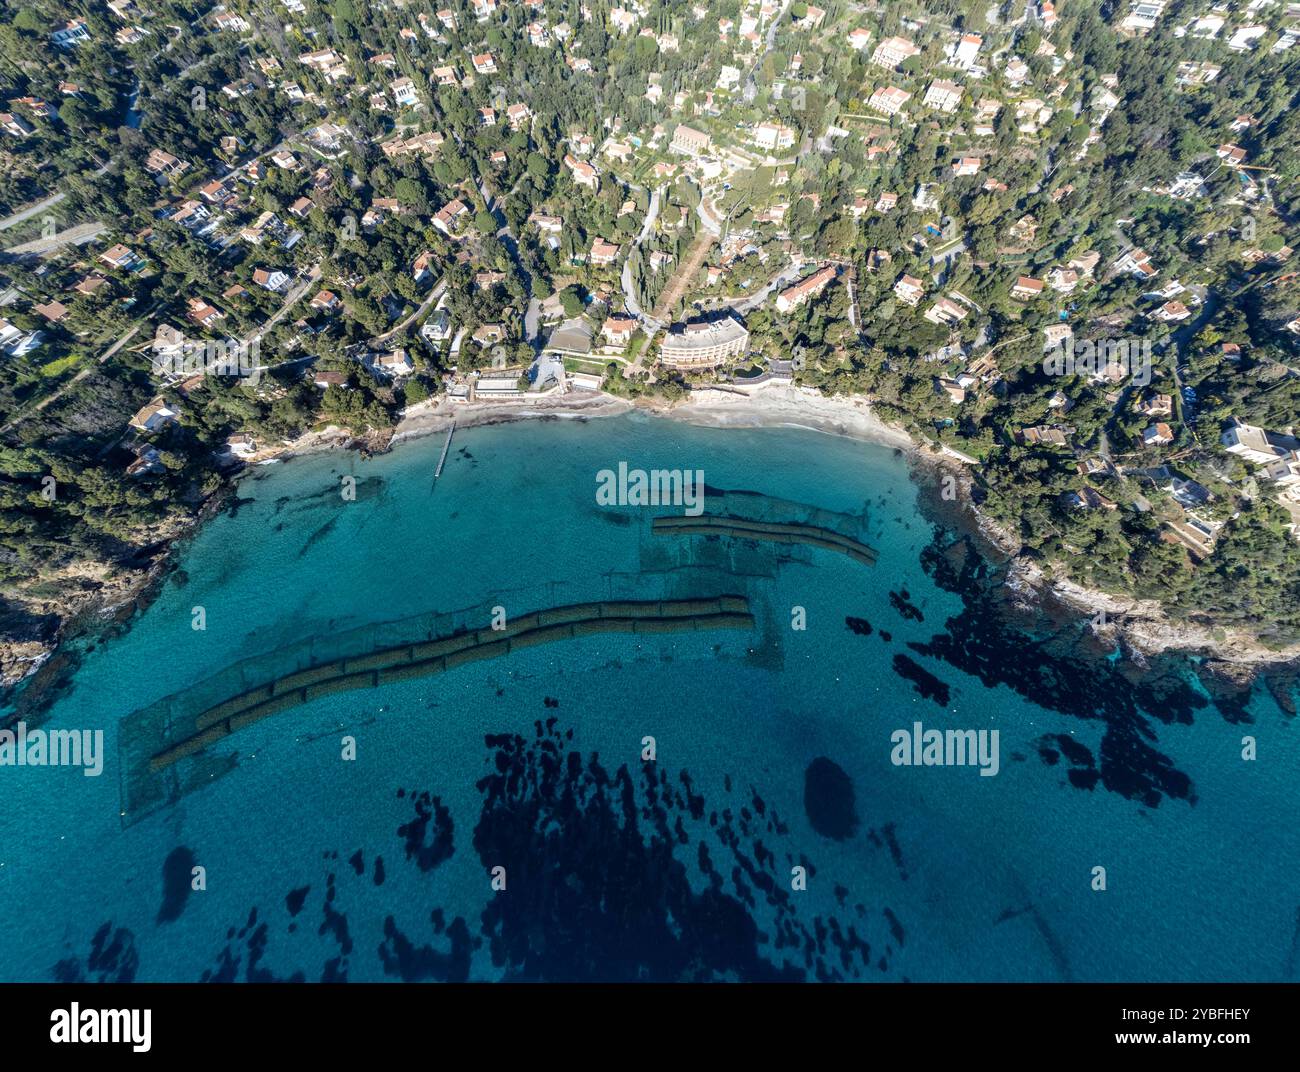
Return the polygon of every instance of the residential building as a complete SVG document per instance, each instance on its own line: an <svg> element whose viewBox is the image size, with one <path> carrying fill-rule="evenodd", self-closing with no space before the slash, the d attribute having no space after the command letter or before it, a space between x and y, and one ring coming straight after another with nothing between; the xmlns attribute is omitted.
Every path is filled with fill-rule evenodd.
<svg viewBox="0 0 1300 1072"><path fill-rule="evenodd" d="M1024 445L1042 445L1056 447L1065 447L1069 445L1069 438L1065 429L1057 427L1043 425L1022 429L1019 434L1019 438Z"/></svg>
<svg viewBox="0 0 1300 1072"><path fill-rule="evenodd" d="M1016 299L1025 300L1039 296L1043 292L1044 286L1043 281L1029 277L1019 276L1011 289L1011 296Z"/></svg>
<svg viewBox="0 0 1300 1072"><path fill-rule="evenodd" d="M962 95L962 88L951 81L941 80L936 80L931 82L923 98L923 105L927 108L934 109L948 113L954 112L960 106Z"/></svg>
<svg viewBox="0 0 1300 1072"><path fill-rule="evenodd" d="M1127 14L1120 24L1120 29L1138 36L1144 35L1152 30L1166 7L1166 0L1135 0Z"/></svg>
<svg viewBox="0 0 1300 1072"><path fill-rule="evenodd" d="M1073 292L1079 283L1079 273L1075 269L1056 266L1049 270L1047 278L1048 284L1055 292L1067 294Z"/></svg>
<svg viewBox="0 0 1300 1072"><path fill-rule="evenodd" d="M1262 428L1234 419L1233 423L1221 433L1220 441L1225 450L1236 455L1253 464L1266 465L1284 457L1287 452L1283 445L1277 441L1282 437L1273 437Z"/></svg>
<svg viewBox="0 0 1300 1072"><path fill-rule="evenodd" d="M1136 407L1139 413L1150 418L1171 417L1173 413L1173 406L1172 397L1168 394L1158 393L1140 401Z"/></svg>
<svg viewBox="0 0 1300 1072"><path fill-rule="evenodd" d="M794 145L798 133L791 128L777 123L765 122L759 124L754 128L753 141L760 148L771 151L785 149Z"/></svg>
<svg viewBox="0 0 1300 1072"><path fill-rule="evenodd" d="M413 106L419 103L419 99L414 81L408 77L402 77L392 81L391 88L395 102L400 107L406 107Z"/></svg>
<svg viewBox="0 0 1300 1072"><path fill-rule="evenodd" d="M67 22L52 34L52 40L55 45L61 48L72 48L91 38L86 21L80 17Z"/></svg>
<svg viewBox="0 0 1300 1072"><path fill-rule="evenodd" d="M437 308L425 322L420 331L421 336L437 346L452 337L452 326L449 313L445 308Z"/></svg>
<svg viewBox="0 0 1300 1072"><path fill-rule="evenodd" d="M1164 322L1179 322L1187 319L1191 316L1191 312L1183 302L1172 299L1156 309L1152 315L1154 319Z"/></svg>
<svg viewBox="0 0 1300 1072"><path fill-rule="evenodd" d="M742 73L738 67L727 65L722 65L715 87L726 92L738 87L741 81Z"/></svg>
<svg viewBox="0 0 1300 1072"><path fill-rule="evenodd" d="M966 399L966 389L959 383L952 379L944 377L935 378L934 385L936 393L944 395L955 405L961 405Z"/></svg>
<svg viewBox="0 0 1300 1072"><path fill-rule="evenodd" d="M960 67L969 68L974 64L976 57L982 45L982 36L977 33L966 33L961 37L954 51L954 62Z"/></svg>
<svg viewBox="0 0 1300 1072"><path fill-rule="evenodd" d="M177 412L169 407L164 399L155 399L136 413L129 423L131 427L143 432L152 433L177 420Z"/></svg>
<svg viewBox="0 0 1300 1072"><path fill-rule="evenodd" d="M710 150L711 140L708 134L680 123L675 131L669 148L674 152L690 156L697 156Z"/></svg>
<svg viewBox="0 0 1300 1072"><path fill-rule="evenodd" d="M1144 429L1142 433L1142 442L1145 447L1170 445L1174 440L1174 434L1170 426L1164 422L1159 422Z"/></svg>
<svg viewBox="0 0 1300 1072"><path fill-rule="evenodd" d="M894 36L882 40L873 53L870 61L873 65L891 69L897 68L900 64L912 57L919 55L921 51L914 43L905 38Z"/></svg>
<svg viewBox="0 0 1300 1072"><path fill-rule="evenodd" d="M743 354L748 348L749 332L741 322L727 315L719 319L673 325L661 345L660 358L662 363L671 367L686 369L712 367Z"/></svg>
<svg viewBox="0 0 1300 1072"><path fill-rule="evenodd" d="M910 93L894 86L888 86L876 90L868 100L868 107L875 111L891 116L896 115L911 97Z"/></svg>
<svg viewBox="0 0 1300 1072"><path fill-rule="evenodd" d="M946 297L938 299L924 315L924 319L935 324L945 324L954 325L961 322L968 314L966 307Z"/></svg>
<svg viewBox="0 0 1300 1072"><path fill-rule="evenodd" d="M7 133L15 137L25 138L35 133L35 127L20 115L9 113L0 113L0 127Z"/></svg>
<svg viewBox="0 0 1300 1072"><path fill-rule="evenodd" d="M153 148L145 160L145 169L154 175L180 175L189 169L189 164L159 148Z"/></svg>
<svg viewBox="0 0 1300 1072"><path fill-rule="evenodd" d="M637 328L637 320L629 317L611 316L605 320L601 330L604 338L609 345L619 347L624 347L629 344Z"/></svg>
<svg viewBox="0 0 1300 1072"><path fill-rule="evenodd" d="M470 213L468 206L459 199L455 199L436 213L432 220L433 226L449 237L455 237L456 227L459 220Z"/></svg>
<svg viewBox="0 0 1300 1072"><path fill-rule="evenodd" d="M271 270L258 268L253 271L253 282L267 290L278 293L283 291L287 288L290 277L284 272L280 270Z"/></svg>
<svg viewBox="0 0 1300 1072"><path fill-rule="evenodd" d="M187 300L187 318L192 322L204 327L209 327L218 322L225 319L225 314L205 300L197 298L191 298Z"/></svg>
<svg viewBox="0 0 1300 1072"><path fill-rule="evenodd" d="M827 265L793 286L781 292L778 296L775 303L777 310L782 313L788 313L822 292L836 276L838 270L832 265Z"/></svg>
<svg viewBox="0 0 1300 1072"><path fill-rule="evenodd" d="M594 193L598 191L600 181L598 169L587 161L578 160L567 153L564 158L565 165L570 169L574 182L589 189Z"/></svg>
<svg viewBox="0 0 1300 1072"><path fill-rule="evenodd" d="M237 433L228 436L225 442L225 452L232 457L246 458L257 452L256 443L252 436L245 433Z"/></svg>
<svg viewBox="0 0 1300 1072"><path fill-rule="evenodd" d="M1292 450L1273 461L1265 464L1262 476L1280 487L1295 489L1300 486L1300 451Z"/></svg>
<svg viewBox="0 0 1300 1072"><path fill-rule="evenodd" d="M373 358L373 368L379 374L391 377L398 377L410 375L414 370L414 365L407 351L403 347L392 351L377 355Z"/></svg>
<svg viewBox="0 0 1300 1072"><path fill-rule="evenodd" d="M592 243L588 262L597 267L612 265L618 258L620 250L619 245L609 242L602 238L598 237Z"/></svg>
<svg viewBox="0 0 1300 1072"><path fill-rule="evenodd" d="M1142 279L1152 278L1159 273L1151 262L1150 256L1145 250L1134 248L1127 251L1118 258L1114 266L1116 271L1130 274Z"/></svg>
<svg viewBox="0 0 1300 1072"><path fill-rule="evenodd" d="M924 294L924 283L919 279L905 274L898 279L893 288L893 292L899 300L910 306L916 306Z"/></svg>
<svg viewBox="0 0 1300 1072"><path fill-rule="evenodd" d="M124 271L133 271L142 264L142 259L133 251L119 242L100 255L99 260L111 267Z"/></svg>

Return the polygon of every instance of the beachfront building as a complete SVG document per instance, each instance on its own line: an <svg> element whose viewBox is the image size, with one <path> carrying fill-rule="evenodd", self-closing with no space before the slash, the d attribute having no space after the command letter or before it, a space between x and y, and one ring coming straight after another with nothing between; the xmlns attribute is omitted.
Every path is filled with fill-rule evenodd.
<svg viewBox="0 0 1300 1072"><path fill-rule="evenodd" d="M136 413L130 422L130 427L142 432L153 432L177 420L177 411L173 410L163 399L155 399Z"/></svg>
<svg viewBox="0 0 1300 1072"><path fill-rule="evenodd" d="M700 321L672 326L661 347L660 361L671 368L693 369L714 367L745 352L749 342L749 332L739 320L729 316L713 321Z"/></svg>

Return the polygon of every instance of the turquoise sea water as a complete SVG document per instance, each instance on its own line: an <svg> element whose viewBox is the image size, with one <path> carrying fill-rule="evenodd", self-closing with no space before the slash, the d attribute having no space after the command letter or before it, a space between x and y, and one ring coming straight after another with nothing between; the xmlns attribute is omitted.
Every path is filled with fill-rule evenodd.
<svg viewBox="0 0 1300 1072"><path fill-rule="evenodd" d="M433 486L441 438L409 443L372 460L335 452L259 469L241 484L239 508L201 529L157 600L121 635L90 650L43 727L104 729L108 764L98 779L72 769L0 767L0 978L578 978L839 978L893 980L1294 979L1300 840L1294 820L1300 753L1294 725L1262 688L1243 710L1220 711L1188 672L1151 686L1083 653L1050 666L1054 692L1018 685L1056 660L1024 633L994 632L965 587L935 569L935 546L953 543L921 515L905 462L890 449L793 429L707 430L637 415L606 420L530 422L458 431L443 477ZM393 623L445 614L483 628L494 605L511 615L588 600L681 598L724 591L748 597L753 630L573 638L416 680L319 698L231 734L186 769L201 782L167 804L132 811L122 720L241 661L293 670L308 646L390 635ZM874 567L823 549L651 532L651 517L679 510L596 505L596 472L619 466L699 470L730 511L812 520L853 533L880 553ZM892 765L890 734L913 726L999 730L1001 771ZM1079 697L1136 697L1133 710L1081 711ZM1242 736L1256 737L1259 760L1241 760ZM339 496L343 475L357 478L355 502ZM190 891L191 867L204 868L207 889ZM923 696L929 673L950 690ZM793 867L805 868L806 889L791 889ZM356 739L356 760L342 759L344 736ZM1106 868L1106 890L1093 890L1093 868ZM641 760L645 737L655 739L656 761ZM192 629L193 608L203 607L207 629Z"/></svg>

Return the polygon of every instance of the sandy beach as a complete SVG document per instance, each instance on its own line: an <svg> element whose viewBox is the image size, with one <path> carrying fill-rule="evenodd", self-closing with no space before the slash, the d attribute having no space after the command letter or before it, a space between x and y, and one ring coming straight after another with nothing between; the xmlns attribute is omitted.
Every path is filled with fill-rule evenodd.
<svg viewBox="0 0 1300 1072"><path fill-rule="evenodd" d="M766 385L747 394L716 390L697 391L688 399L667 408L659 407L653 410L668 418L711 427L797 427L875 442L905 450L917 450L917 444L904 429L882 422L864 399L856 397L830 396L788 385Z"/></svg>
<svg viewBox="0 0 1300 1072"><path fill-rule="evenodd" d="M979 511L965 492L971 478L967 466L915 440L906 430L881 420L863 397L825 396L812 389L772 383L747 391L705 388L675 402L643 398L634 402L601 392L557 393L537 401L498 401L453 404L448 398L432 399L407 409L390 437L359 437L334 425L268 451L266 456L288 457L322 450L361 447L378 452L404 441L445 432L454 421L461 428L539 418L578 419L619 416L635 410L676 421L717 428L794 427L881 444L906 452L919 471L954 473L963 491L955 518L1009 559L1008 586L1026 608L1046 600L1083 617L1105 611L1107 624L1097 632L1113 642L1124 641L1130 649L1150 656L1174 650L1195 651L1249 673L1260 667L1300 658L1300 644L1272 647L1262 644L1248 629L1226 629L1210 623L1170 620L1158 603L1089 589L1062 577L1045 574L1035 563L1019 558L1019 539Z"/></svg>
<svg viewBox="0 0 1300 1072"><path fill-rule="evenodd" d="M627 400L602 392L556 393L535 401L498 401L455 404L445 397L420 403L405 410L392 434L370 432L363 436L334 425L315 430L291 442L268 446L246 460L245 473L260 465L327 450L358 449L379 453L405 441L443 433L454 423L461 428L533 419L586 419L618 416L637 410L667 419L715 428L796 427L880 444L906 452L920 470L953 472L964 489L970 480L967 466L914 440L904 429L882 421L863 397L824 396L814 390L770 383L746 392L711 388L695 391L687 398L671 403L658 399ZM984 516L963 496L965 521L1012 561L1007 583L1026 606L1046 598L1081 615L1108 614L1104 633L1113 640L1123 639L1131 649L1150 655L1172 650L1196 651L1250 673L1261 667L1296 660L1300 646L1267 647L1245 629L1225 630L1208 623L1170 621L1158 604L1090 590L1059 577L1051 577L1018 557L1019 541ZM107 618L147 597L146 591L166 570L160 561L148 573L101 586L99 594L67 605L47 600L39 609L65 619ZM55 638L0 646L0 687L9 687L38 670L67 634L62 626ZM180 532L170 534L174 540L193 530L221 499L219 495Z"/></svg>
<svg viewBox="0 0 1300 1072"><path fill-rule="evenodd" d="M536 402L514 402L452 403L445 399L421 403L406 410L392 436L393 443L445 431L454 420L460 428L541 417L593 418L622 415L634 409L671 419L708 427L797 427L874 442L912 451L918 447L905 430L881 421L862 398L827 397L791 386L767 385L748 394L719 390L694 391L689 398L673 403L644 398L634 402L601 392L575 392Z"/></svg>
<svg viewBox="0 0 1300 1072"><path fill-rule="evenodd" d="M445 431L454 421L460 428L538 418L584 418L616 416L626 413L633 408L632 403L604 393L584 391L552 396L536 402L499 401L475 403L453 403L445 398L420 403L405 410L390 439L392 444Z"/></svg>

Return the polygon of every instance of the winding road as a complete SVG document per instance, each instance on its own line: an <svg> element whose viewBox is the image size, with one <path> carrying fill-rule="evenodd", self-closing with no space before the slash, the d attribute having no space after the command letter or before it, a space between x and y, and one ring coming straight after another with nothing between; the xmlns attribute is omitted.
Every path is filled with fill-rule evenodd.
<svg viewBox="0 0 1300 1072"><path fill-rule="evenodd" d="M633 248L639 248L650 235L659 213L662 194L665 186L652 189L647 212L642 228L633 244ZM621 283L626 307L629 313L638 319L644 319L644 315L635 296L630 267L630 258L624 260L621 277Z"/></svg>

